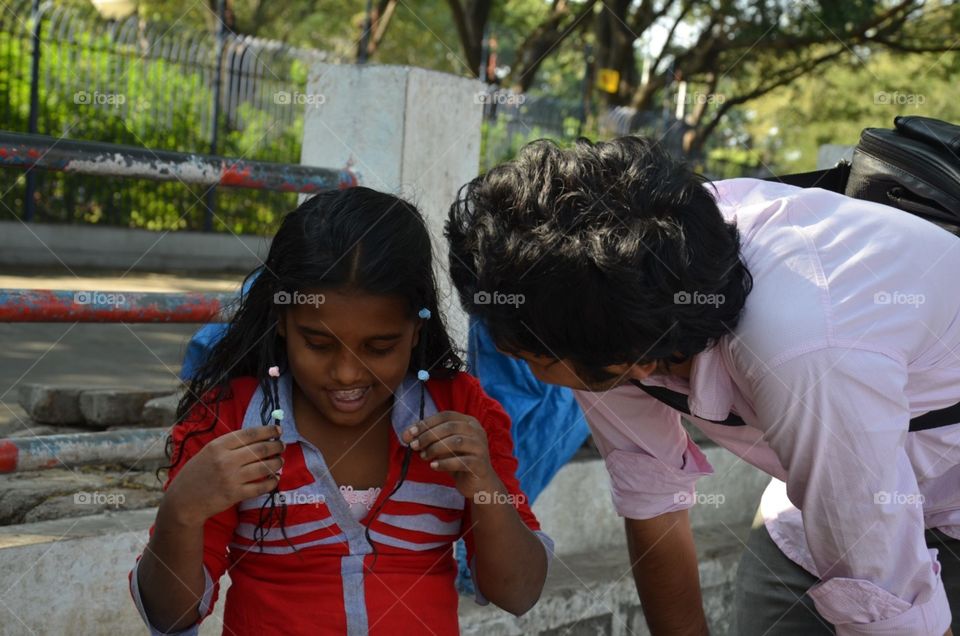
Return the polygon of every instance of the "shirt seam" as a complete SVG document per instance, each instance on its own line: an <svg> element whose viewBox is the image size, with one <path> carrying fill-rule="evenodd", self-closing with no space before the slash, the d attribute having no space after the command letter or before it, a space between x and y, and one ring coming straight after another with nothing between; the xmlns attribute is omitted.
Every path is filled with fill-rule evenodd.
<svg viewBox="0 0 960 636"><path fill-rule="evenodd" d="M814 266L815 274L821 293L821 300L826 316L827 322L826 327L828 340L834 340L834 315L829 286L818 251L807 231L799 226L794 219L793 205L783 205L792 228L797 232L803 241L808 255ZM786 198L799 201L799 196L795 194Z"/></svg>
<svg viewBox="0 0 960 636"><path fill-rule="evenodd" d="M906 368L907 364L903 356L895 350L887 348L865 344L857 340L828 338L822 338L788 350L777 355L771 361L765 365L769 372L804 355L828 349L841 349L845 351L855 351L875 353L889 358Z"/></svg>

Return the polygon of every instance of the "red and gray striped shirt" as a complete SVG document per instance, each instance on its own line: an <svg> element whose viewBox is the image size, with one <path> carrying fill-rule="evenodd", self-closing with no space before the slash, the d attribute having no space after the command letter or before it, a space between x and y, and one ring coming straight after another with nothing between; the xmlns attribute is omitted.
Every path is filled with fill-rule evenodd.
<svg viewBox="0 0 960 636"><path fill-rule="evenodd" d="M358 521L353 517L319 450L299 433L291 416L283 419L281 439L287 444L279 489L287 508L283 535L278 527L268 529L261 549L253 539L265 496L246 500L210 518L205 524L203 568L207 586L199 607L200 621L181 634L195 634L200 622L213 611L223 573L229 572L231 582L224 607L223 633L235 635L262 633L309 634L391 634L408 633L459 634L453 543L463 537L470 565L475 563L469 504L454 486L453 475L432 470L427 462L413 452L404 484L390 496L398 480L405 449L399 434L418 420L420 390L416 378L408 377L397 390L392 412L393 434L390 438L390 466L374 512L389 494L373 520L370 514ZM486 431L492 465L512 496L512 502L525 524L541 538L550 559L554 543L542 532L518 484L508 417L500 405L484 393L477 380L463 372L450 379L428 380L425 418L440 411L455 411L476 417ZM176 454L189 431L214 428L185 442L183 459L169 473L165 490L180 468L209 441L231 431L259 425L263 394L254 378L240 378L231 382L231 395L217 405L218 416L190 419L172 429ZM152 634L162 634L149 623L139 594L136 564L129 575L132 598ZM280 407L292 415L290 375L280 377ZM487 601L478 592L476 601L484 605Z"/></svg>

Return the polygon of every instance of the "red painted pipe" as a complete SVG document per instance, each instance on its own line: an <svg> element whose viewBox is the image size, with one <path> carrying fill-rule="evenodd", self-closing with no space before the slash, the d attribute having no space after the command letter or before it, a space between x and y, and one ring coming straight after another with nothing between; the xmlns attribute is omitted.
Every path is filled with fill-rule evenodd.
<svg viewBox="0 0 960 636"><path fill-rule="evenodd" d="M52 290L0 289L0 322L18 322L153 323L205 323L213 320L228 321L233 311L237 296L232 293L154 293L123 291L88 291Z"/></svg>

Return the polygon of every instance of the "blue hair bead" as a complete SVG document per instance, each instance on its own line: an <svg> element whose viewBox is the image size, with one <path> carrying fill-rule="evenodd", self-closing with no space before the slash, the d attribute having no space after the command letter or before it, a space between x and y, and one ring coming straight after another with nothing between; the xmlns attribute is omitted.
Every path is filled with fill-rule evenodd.
<svg viewBox="0 0 960 636"><path fill-rule="evenodd" d="M430 376L429 372L426 370L419 370L417 374L418 379L425 382L425 381L429 380Z"/></svg>
<svg viewBox="0 0 960 636"><path fill-rule="evenodd" d="M422 308L419 312L418 314L420 318L425 320L430 319L432 314L430 310L426 308Z"/></svg>
<svg viewBox="0 0 960 636"><path fill-rule="evenodd" d="M281 409L276 409L271 412L271 417L276 420L283 420L284 416L284 411Z"/></svg>

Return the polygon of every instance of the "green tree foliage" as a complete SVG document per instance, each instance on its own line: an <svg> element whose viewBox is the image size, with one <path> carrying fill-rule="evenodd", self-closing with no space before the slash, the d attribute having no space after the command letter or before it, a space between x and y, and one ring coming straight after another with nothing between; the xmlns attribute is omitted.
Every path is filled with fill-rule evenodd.
<svg viewBox="0 0 960 636"><path fill-rule="evenodd" d="M862 130L867 127L891 128L895 115L921 115L960 123L960 88L955 81L960 68L960 53L910 55L889 51L865 55L851 63L834 65L820 73L804 77L792 84L753 102L746 112L749 116L738 128L748 136L745 145L755 148L765 163L778 172L813 170L816 166L818 147L823 144L855 145Z"/></svg>

